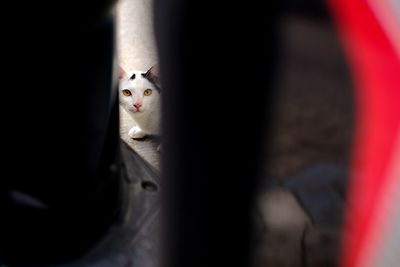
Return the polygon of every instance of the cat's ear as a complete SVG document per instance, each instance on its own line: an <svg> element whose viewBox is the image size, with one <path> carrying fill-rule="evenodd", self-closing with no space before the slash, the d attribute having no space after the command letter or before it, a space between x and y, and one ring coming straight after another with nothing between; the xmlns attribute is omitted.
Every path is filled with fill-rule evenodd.
<svg viewBox="0 0 400 267"><path fill-rule="evenodd" d="M118 75L119 79L120 79L124 78L127 74L127 73L120 65L119 68L119 75L118 73L119 77Z"/></svg>
<svg viewBox="0 0 400 267"><path fill-rule="evenodd" d="M151 82L156 86L156 88L160 90L161 86L161 83L159 65L157 64L153 66L145 73L141 75Z"/></svg>
<svg viewBox="0 0 400 267"><path fill-rule="evenodd" d="M153 66L146 72L150 74L149 75L158 79L160 79L160 74L159 65L157 64Z"/></svg>

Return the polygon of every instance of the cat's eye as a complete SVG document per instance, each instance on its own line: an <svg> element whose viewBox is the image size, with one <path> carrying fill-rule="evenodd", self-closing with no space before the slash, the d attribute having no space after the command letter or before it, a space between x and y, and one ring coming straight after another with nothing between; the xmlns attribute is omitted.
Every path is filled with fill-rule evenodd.
<svg viewBox="0 0 400 267"><path fill-rule="evenodd" d="M125 90L122 90L123 95L126 96L131 96L131 94L130 90L127 89L123 89Z"/></svg>
<svg viewBox="0 0 400 267"><path fill-rule="evenodd" d="M152 94L152 90L151 89L147 89L144 91L144 95L146 96L150 96Z"/></svg>

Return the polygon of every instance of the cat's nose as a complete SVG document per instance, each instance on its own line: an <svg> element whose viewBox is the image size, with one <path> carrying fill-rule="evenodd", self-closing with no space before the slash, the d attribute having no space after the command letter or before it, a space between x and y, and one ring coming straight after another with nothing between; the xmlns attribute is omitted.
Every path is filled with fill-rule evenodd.
<svg viewBox="0 0 400 267"><path fill-rule="evenodd" d="M134 106L137 110L138 109L143 105L140 103L135 103Z"/></svg>

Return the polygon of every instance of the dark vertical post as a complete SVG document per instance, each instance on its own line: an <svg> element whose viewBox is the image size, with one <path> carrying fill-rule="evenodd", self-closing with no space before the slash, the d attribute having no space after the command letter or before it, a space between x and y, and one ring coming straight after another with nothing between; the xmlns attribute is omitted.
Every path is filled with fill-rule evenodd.
<svg viewBox="0 0 400 267"><path fill-rule="evenodd" d="M257 1L202 1L156 0L155 5L156 33L160 55L163 90L163 159L162 172L167 199L165 213L167 220L165 231L167 236L165 254L168 258L168 266L182 267L219 266L248 266L251 252L250 242L251 232L250 218L255 182L260 170L260 153L263 148L264 130L268 104L269 87L274 61L274 48L273 29L275 10L274 4Z"/></svg>

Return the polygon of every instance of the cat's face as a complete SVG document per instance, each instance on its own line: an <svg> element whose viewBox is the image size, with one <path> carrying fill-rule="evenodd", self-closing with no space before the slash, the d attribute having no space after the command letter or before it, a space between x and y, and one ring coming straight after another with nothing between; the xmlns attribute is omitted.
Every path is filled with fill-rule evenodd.
<svg viewBox="0 0 400 267"><path fill-rule="evenodd" d="M120 77L119 88L119 94L120 104L127 110L135 114L141 114L152 110L159 105L160 98L160 94L159 90L154 83L149 80L146 75L147 72L137 71L125 73Z"/></svg>

